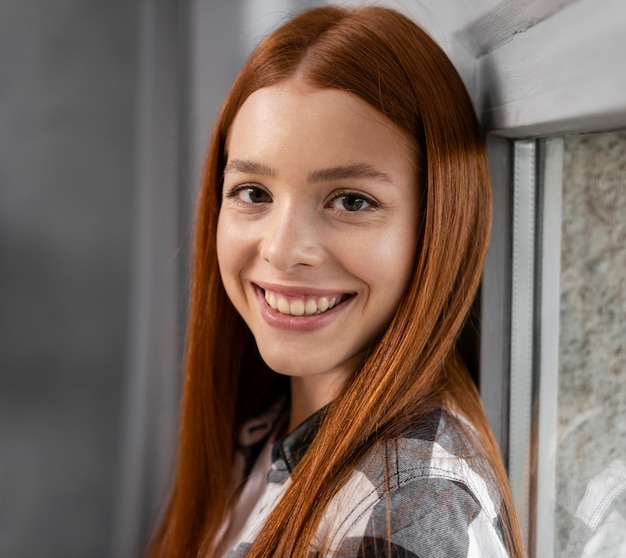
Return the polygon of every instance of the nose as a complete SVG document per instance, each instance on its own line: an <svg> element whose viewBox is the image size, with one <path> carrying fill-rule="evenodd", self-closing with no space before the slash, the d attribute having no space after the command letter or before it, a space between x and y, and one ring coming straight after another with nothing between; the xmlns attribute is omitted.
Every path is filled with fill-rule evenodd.
<svg viewBox="0 0 626 558"><path fill-rule="evenodd" d="M263 235L260 248L260 256L279 271L286 272L305 267L312 267L320 264L323 259L324 251L321 240L321 233L319 225L306 207L297 207L297 204L287 204L282 207L276 207L267 219L267 228Z"/></svg>

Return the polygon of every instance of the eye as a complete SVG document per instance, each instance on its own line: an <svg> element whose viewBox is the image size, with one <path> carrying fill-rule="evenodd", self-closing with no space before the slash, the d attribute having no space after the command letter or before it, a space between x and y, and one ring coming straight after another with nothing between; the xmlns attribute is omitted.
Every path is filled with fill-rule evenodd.
<svg viewBox="0 0 626 558"><path fill-rule="evenodd" d="M236 198L237 200L246 204L255 204L268 203L272 201L271 196L263 189L254 185L247 184L237 187L230 191L227 195L228 198Z"/></svg>
<svg viewBox="0 0 626 558"><path fill-rule="evenodd" d="M330 204L333 209L350 212L358 212L375 207L375 204L370 200L361 195L353 193L346 194L342 194L334 198Z"/></svg>

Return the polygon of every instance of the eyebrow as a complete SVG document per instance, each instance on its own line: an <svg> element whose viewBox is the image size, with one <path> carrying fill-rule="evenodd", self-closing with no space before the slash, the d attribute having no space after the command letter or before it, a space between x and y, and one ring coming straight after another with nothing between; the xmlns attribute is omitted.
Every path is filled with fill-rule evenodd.
<svg viewBox="0 0 626 558"><path fill-rule="evenodd" d="M386 182L393 183L391 177L386 173L379 171L369 164L365 163L357 163L353 164L339 166L315 170L310 173L307 178L308 182L313 183L321 183L336 180L342 180L354 178L364 178L381 180ZM264 176L272 177L276 174L271 167L263 163L249 160L239 159L235 159L228 162L224 169L224 173L229 172L235 172L253 174Z"/></svg>
<svg viewBox="0 0 626 558"><path fill-rule="evenodd" d="M269 166L263 163L248 160L234 159L227 163L224 169L224 173L229 172L235 172L260 175L261 176L274 176L274 170Z"/></svg>
<svg viewBox="0 0 626 558"><path fill-rule="evenodd" d="M316 183L354 178L368 178L380 180L391 183L394 183L388 174L377 170L367 163L357 163L348 165L328 168L312 171L308 176L308 181L312 183Z"/></svg>

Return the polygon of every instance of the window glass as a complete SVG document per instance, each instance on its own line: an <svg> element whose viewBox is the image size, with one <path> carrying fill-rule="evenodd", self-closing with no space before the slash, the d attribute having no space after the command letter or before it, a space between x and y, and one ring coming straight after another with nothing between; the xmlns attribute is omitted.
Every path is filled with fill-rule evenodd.
<svg viewBox="0 0 626 558"><path fill-rule="evenodd" d="M564 144L559 369L556 536L558 556L626 557L626 132L567 137Z"/></svg>

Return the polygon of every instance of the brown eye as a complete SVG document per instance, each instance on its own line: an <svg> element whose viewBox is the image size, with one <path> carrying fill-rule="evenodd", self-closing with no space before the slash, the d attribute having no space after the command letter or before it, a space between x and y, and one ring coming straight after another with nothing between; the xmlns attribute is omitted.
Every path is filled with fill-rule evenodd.
<svg viewBox="0 0 626 558"><path fill-rule="evenodd" d="M237 190L236 193L239 198L242 202L255 204L262 203L268 203L272 201L270 195L266 191L261 188L254 186L244 186Z"/></svg>
<svg viewBox="0 0 626 558"><path fill-rule="evenodd" d="M332 202L333 209L350 212L358 212L363 210L372 208L374 204L364 197L357 194L343 194L336 197Z"/></svg>
<svg viewBox="0 0 626 558"><path fill-rule="evenodd" d="M353 195L343 196L342 203L343 207L348 211L358 211L364 207L367 203L363 198Z"/></svg>

